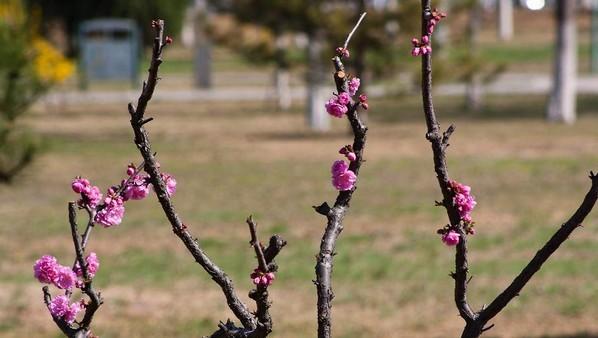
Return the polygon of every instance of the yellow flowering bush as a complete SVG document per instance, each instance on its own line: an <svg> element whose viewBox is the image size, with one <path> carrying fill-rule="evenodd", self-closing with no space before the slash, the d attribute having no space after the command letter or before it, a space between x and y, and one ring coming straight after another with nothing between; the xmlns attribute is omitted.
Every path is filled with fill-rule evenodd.
<svg viewBox="0 0 598 338"><path fill-rule="evenodd" d="M32 43L32 47L34 51L33 66L35 74L41 82L52 84L53 83L62 83L72 75L74 71L74 64L63 56L62 54L47 41L41 38L35 38Z"/></svg>
<svg viewBox="0 0 598 338"><path fill-rule="evenodd" d="M20 0L0 0L0 61L0 182L8 182L31 161L38 147L38 141L28 131L17 123L17 118L27 111L32 104L52 86L63 82L74 73L74 64L62 55L59 50L37 34L36 12L25 14L24 9Z"/></svg>

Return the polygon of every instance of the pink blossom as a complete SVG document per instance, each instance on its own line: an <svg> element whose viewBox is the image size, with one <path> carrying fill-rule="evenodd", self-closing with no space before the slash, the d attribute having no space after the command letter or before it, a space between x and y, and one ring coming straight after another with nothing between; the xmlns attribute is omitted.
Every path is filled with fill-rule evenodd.
<svg viewBox="0 0 598 338"><path fill-rule="evenodd" d="M77 277L75 272L69 267L63 266L59 266L57 276L54 282L55 286L61 289L65 289L67 290L73 288L77 281Z"/></svg>
<svg viewBox="0 0 598 338"><path fill-rule="evenodd" d="M123 203L123 199L119 196L112 197L107 197L105 200L104 208L97 212L95 218L95 222L101 224L105 227L109 227L120 224L124 215L125 209Z"/></svg>
<svg viewBox="0 0 598 338"><path fill-rule="evenodd" d="M59 265L56 258L52 256L48 255L44 255L39 259L35 263L33 268L34 270L34 277L42 283L48 284L53 283L56 279L58 275L58 271Z"/></svg>
<svg viewBox="0 0 598 338"><path fill-rule="evenodd" d="M421 53L421 48L419 47L414 47L411 52L412 56L419 56Z"/></svg>
<svg viewBox="0 0 598 338"><path fill-rule="evenodd" d="M136 171L136 167L132 164L127 167L127 171L126 172L128 176L132 176L134 175Z"/></svg>
<svg viewBox="0 0 598 338"><path fill-rule="evenodd" d="M73 181L71 186L73 191L76 193L80 193L84 191L84 189L90 185L90 181L84 178L79 177L74 180Z"/></svg>
<svg viewBox="0 0 598 338"><path fill-rule="evenodd" d="M348 166L346 162L342 160L338 160L334 162L331 168L331 172L333 176L336 176L341 174L347 171L348 170Z"/></svg>
<svg viewBox="0 0 598 338"><path fill-rule="evenodd" d="M354 96L356 93L360 85L360 79L356 77L354 77L349 81L348 86L348 93L350 96Z"/></svg>
<svg viewBox="0 0 598 338"><path fill-rule="evenodd" d="M264 273L257 268L251 273L250 278L251 278L253 283L256 285L268 286L272 284L275 278L275 277L274 273L270 272Z"/></svg>
<svg viewBox="0 0 598 338"><path fill-rule="evenodd" d="M338 98L335 97L328 100L328 101L325 105L326 111L331 115L335 117L341 118L344 114L346 114L348 110L347 106L338 102Z"/></svg>
<svg viewBox="0 0 598 338"><path fill-rule="evenodd" d="M123 195L125 201L130 199L135 200L139 200L144 199L148 195L150 190L149 185L148 176L136 175L130 178L124 190Z"/></svg>
<svg viewBox="0 0 598 338"><path fill-rule="evenodd" d="M413 47L411 52L412 56L426 55L432 52L432 49L430 45L430 41L429 36L425 35L421 37L421 42L416 37L411 40Z"/></svg>
<svg viewBox="0 0 598 338"><path fill-rule="evenodd" d="M349 170L348 170L343 173L339 175L335 176L332 177L332 183L335 188L340 191L344 191L351 190L353 187L357 179L357 177L353 171Z"/></svg>
<svg viewBox="0 0 598 338"><path fill-rule="evenodd" d="M70 325L75 319L77 314L81 309L81 305L78 303L74 303L69 305L69 300L66 296L62 295L53 299L48 306L49 310L53 317L60 319L64 319Z"/></svg>
<svg viewBox="0 0 598 338"><path fill-rule="evenodd" d="M100 263L95 252L91 252L86 258L87 269L89 277L92 278L94 277L96 273L99 268ZM83 273L78 262L75 264L75 268L74 270L76 274L76 275L81 277Z"/></svg>
<svg viewBox="0 0 598 338"><path fill-rule="evenodd" d="M345 92L341 92L337 97L337 102L340 104L344 105L348 105L350 102L351 98L349 94Z"/></svg>
<svg viewBox="0 0 598 338"><path fill-rule="evenodd" d="M171 196L176 192L176 188L177 182L173 176L169 174L165 173L161 173L162 178L165 183L168 195Z"/></svg>
<svg viewBox="0 0 598 338"><path fill-rule="evenodd" d="M101 190L97 186L93 186L89 185L90 186L85 187L83 191L81 193L82 198L79 202L80 205L89 207L93 209L97 207L97 206L100 202L102 198Z"/></svg>
<svg viewBox="0 0 598 338"><path fill-rule="evenodd" d="M331 169L332 175L332 184L337 190L344 191L352 189L357 179L357 177L354 172L348 169L348 165L342 160L339 160L334 162Z"/></svg>
<svg viewBox="0 0 598 338"><path fill-rule="evenodd" d="M443 244L444 243L448 246L453 246L459 243L460 238L460 234L452 230L451 230L444 234L441 239L442 239Z"/></svg>
<svg viewBox="0 0 598 338"><path fill-rule="evenodd" d="M345 155L348 160L352 162L356 160L356 154L353 152L349 152Z"/></svg>
<svg viewBox="0 0 598 338"><path fill-rule="evenodd" d="M466 222L472 222L471 213L477 204L473 195L471 195L471 187L460 183L455 181L451 181L450 184L452 190L454 194L453 203L457 209L462 220Z"/></svg>

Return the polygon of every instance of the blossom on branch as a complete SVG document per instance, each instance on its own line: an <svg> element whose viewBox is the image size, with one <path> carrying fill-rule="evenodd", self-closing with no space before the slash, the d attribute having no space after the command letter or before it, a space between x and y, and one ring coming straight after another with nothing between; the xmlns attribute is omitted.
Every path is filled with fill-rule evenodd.
<svg viewBox="0 0 598 338"><path fill-rule="evenodd" d="M357 177L354 172L348 169L348 166L345 161L341 160L336 160L333 164L331 168L332 178L332 184L337 190L341 191L345 191L350 190L354 187Z"/></svg>
<svg viewBox="0 0 598 338"><path fill-rule="evenodd" d="M353 77L348 83L348 93L350 96L354 96L358 90L360 85L360 79L357 77Z"/></svg>
<svg viewBox="0 0 598 338"><path fill-rule="evenodd" d="M75 320L76 316L81 309L81 305L78 303L69 304L69 298L63 295L62 295L53 299L48 306L49 310L53 317L60 319L64 319L70 325Z"/></svg>
<svg viewBox="0 0 598 338"><path fill-rule="evenodd" d="M258 268L257 268L251 273L250 277L255 285L268 286L272 284L275 278L275 277L274 273L270 272L265 273L263 272Z"/></svg>
<svg viewBox="0 0 598 338"><path fill-rule="evenodd" d="M450 230L441 237L443 243L447 245L448 246L453 246L459 243L460 238L460 234L452 230Z"/></svg>
<svg viewBox="0 0 598 338"><path fill-rule="evenodd" d="M34 276L38 281L42 283L49 284L54 283L58 275L58 269L59 265L57 259L53 256L48 255L44 255L34 263Z"/></svg>
<svg viewBox="0 0 598 338"><path fill-rule="evenodd" d="M87 267L87 271L90 278L93 278L99 268L100 263L98 258L95 252L91 252L85 259ZM76 275L81 277L83 274L82 270L79 264L79 262L78 261L75 265L74 272L75 270Z"/></svg>
<svg viewBox="0 0 598 338"><path fill-rule="evenodd" d="M471 195L471 187L460 183L455 181L451 181L450 186L454 194L453 203L457 209L462 220L467 223L471 223L472 221L471 213L474 208L477 204L473 195Z"/></svg>
<svg viewBox="0 0 598 338"><path fill-rule="evenodd" d="M104 207L98 211L95 218L95 222L101 224L105 227L109 227L120 224L124 215L125 210L123 198L119 196L114 196L114 191L111 187L109 190L109 195L104 201Z"/></svg>

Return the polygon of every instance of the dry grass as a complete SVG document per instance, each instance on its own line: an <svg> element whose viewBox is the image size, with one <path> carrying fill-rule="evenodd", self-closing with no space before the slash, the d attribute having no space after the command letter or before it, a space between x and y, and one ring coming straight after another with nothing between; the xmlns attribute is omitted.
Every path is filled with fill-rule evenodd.
<svg viewBox="0 0 598 338"><path fill-rule="evenodd" d="M314 337L315 328L315 290L312 284L314 257L325 220L312 211L310 206L335 197L329 182L328 168L340 146L351 142L343 121L335 121L333 133L322 135L311 133L303 127L301 112L278 113L261 104L177 105L152 105L149 114L157 119L150 124L152 139L164 169L176 175L180 186L174 201L187 224L199 235L209 253L231 274L244 298L251 285L247 276L254 264L243 220L250 213L255 214L263 232L281 232L290 242L280 259L281 270L273 289L275 337ZM334 318L337 337L456 337L463 324L452 303L451 279L453 251L442 246L434 231L446 221L441 209L432 207L438 195L417 100L406 98L399 101L373 101L367 159L336 256ZM529 97L516 102L490 98L486 112L461 115L459 102L439 100L441 121L455 120L458 127L449 152L451 175L472 185L479 204L474 214L480 232L472 241L472 303L478 308L506 284L557 226L573 211L588 187L587 170L596 169L598 116L591 101L581 104L581 121L573 127L547 124L537 118L543 99ZM70 107L58 112L37 111L28 122L48 139L46 153L12 186L0 187L0 256L0 337L58 336L42 304L40 286L31 279L31 264L37 257L48 252L70 262L72 256L66 219L66 201L75 197L69 190L70 178L81 173L103 187L120 180L126 164L139 158L131 139L125 106ZM154 199L130 204L124 223L113 229L97 229L90 245L103 261L96 283L106 297L106 304L98 313L95 332L102 337L188 337L206 334L230 315L216 286L197 268L170 231ZM598 264L594 256L598 245L598 218L596 212L498 319L489 337L534 337L597 334ZM506 114L497 119L496 111Z"/></svg>

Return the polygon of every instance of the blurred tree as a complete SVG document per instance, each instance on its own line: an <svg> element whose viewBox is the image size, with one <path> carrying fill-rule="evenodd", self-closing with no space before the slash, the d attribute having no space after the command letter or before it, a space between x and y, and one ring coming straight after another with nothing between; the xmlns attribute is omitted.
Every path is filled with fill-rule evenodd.
<svg viewBox="0 0 598 338"><path fill-rule="evenodd" d="M576 94L577 60L576 25L575 21L576 1L556 0L555 12L556 26L555 60L553 74L553 88L549 100L547 110L547 120L555 122L574 123L576 119Z"/></svg>
<svg viewBox="0 0 598 338"><path fill-rule="evenodd" d="M0 45L4 46L0 50L0 182L8 182L31 162L38 148L38 143L35 137L22 126L18 124L18 120L39 97L43 93L53 85L62 82L73 73L74 65L45 40L38 36L35 29L38 25L38 17L35 12L26 15L19 0L5 0L0 5Z"/></svg>
<svg viewBox="0 0 598 338"><path fill-rule="evenodd" d="M227 13L235 21L251 26L258 31L263 31L264 40L258 40L262 44L248 47L246 42L239 39L243 34L217 34L217 41L233 48L252 61L272 63L276 66L276 78L284 82L290 68L307 65L308 100L307 105L309 124L316 129L327 129L326 117L322 104L326 100L322 95L321 79L323 72L323 62L327 62L328 52L343 43L347 33L355 23L362 11L368 12L365 22L350 43L352 72L362 80L362 91L364 91L370 74L390 76L398 64L397 51L398 41L398 1L394 0L379 1L369 0L232 0L225 1L210 0L212 6L221 13ZM211 27L213 36L217 28Z"/></svg>
<svg viewBox="0 0 598 338"><path fill-rule="evenodd" d="M498 28L497 30L499 39L506 41L511 40L513 33L513 0L497 0L497 22Z"/></svg>
<svg viewBox="0 0 598 338"><path fill-rule="evenodd" d="M152 35L150 23L153 19L160 18L166 20L169 24L169 35L176 35L180 32L184 16L184 11L188 4L189 0L171 0L167 1L155 0L132 0L122 1L114 0L92 1L66 0L25 0L30 8L37 8L41 9L43 21L45 25L54 21L60 21L64 23L60 25L65 27L69 36L75 36L78 27L81 22L90 19L102 17L122 17L134 19L142 29L144 37L143 41L146 45L150 45Z"/></svg>

